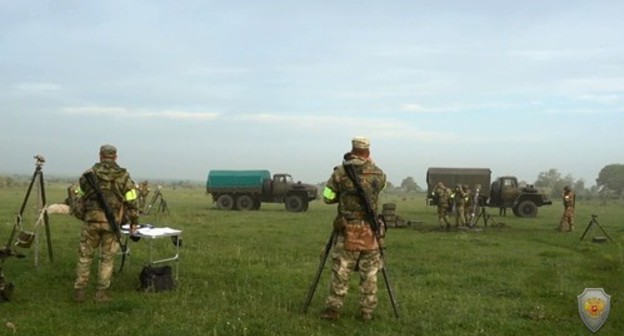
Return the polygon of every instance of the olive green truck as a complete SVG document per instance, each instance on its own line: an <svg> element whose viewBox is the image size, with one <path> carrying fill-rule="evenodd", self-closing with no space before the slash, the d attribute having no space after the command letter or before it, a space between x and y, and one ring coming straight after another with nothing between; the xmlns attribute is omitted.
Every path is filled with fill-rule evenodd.
<svg viewBox="0 0 624 336"><path fill-rule="evenodd" d="M274 174L272 178L269 170L211 170L208 174L206 185L206 190L216 204L218 209L225 210L258 210L262 203L284 203L287 211L296 212L308 211L309 202L318 198L318 188L312 185L294 181L290 174Z"/></svg>
<svg viewBox="0 0 624 336"><path fill-rule="evenodd" d="M454 189L458 184L468 185L474 194L477 184L482 188L479 191L479 205L482 206L499 208L511 208L515 216L519 217L528 218L535 217L539 207L553 204L547 195L540 193L533 185L520 186L516 177L512 176L502 176L491 182L491 170L487 168L442 168L436 167L428 169L426 179L428 190L428 203L431 205L437 205L432 193L435 187L438 182L443 182L445 186Z"/></svg>

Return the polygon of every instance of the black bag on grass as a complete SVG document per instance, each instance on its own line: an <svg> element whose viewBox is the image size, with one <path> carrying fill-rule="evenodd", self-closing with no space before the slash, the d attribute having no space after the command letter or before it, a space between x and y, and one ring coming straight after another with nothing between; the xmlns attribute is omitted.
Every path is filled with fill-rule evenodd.
<svg viewBox="0 0 624 336"><path fill-rule="evenodd" d="M140 274L140 281L141 285L139 290L146 292L159 292L163 291L172 290L175 288L175 282L173 278L172 270L171 266L166 265L158 267L154 267L150 265L146 265L142 270Z"/></svg>
<svg viewBox="0 0 624 336"><path fill-rule="evenodd" d="M13 283L6 281L2 272L2 270L0 267L0 302L10 301L13 293L14 287Z"/></svg>

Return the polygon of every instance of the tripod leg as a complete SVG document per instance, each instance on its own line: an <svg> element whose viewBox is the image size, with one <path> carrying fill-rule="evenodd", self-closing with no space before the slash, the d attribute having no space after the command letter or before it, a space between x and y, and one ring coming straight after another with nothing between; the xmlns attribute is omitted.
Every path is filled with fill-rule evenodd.
<svg viewBox="0 0 624 336"><path fill-rule="evenodd" d="M613 242L615 241L608 235L608 234L600 224L596 221L595 222L595 223L601 230L605 235L607 238Z"/></svg>
<svg viewBox="0 0 624 336"><path fill-rule="evenodd" d="M15 223L11 233L8 240L6 247L9 248L12 244L14 239L17 232L17 226L21 225L22 219L27 203L40 170L41 168L37 167L32 177L30 182L26 193L22 203Z"/></svg>
<svg viewBox="0 0 624 336"><path fill-rule="evenodd" d="M49 220L47 209L43 212L45 228L47 245L49 258L50 262L53 262L53 253L51 239ZM39 174L40 189L42 204L44 209L47 205L45 189L44 177L42 171Z"/></svg>
<svg viewBox="0 0 624 336"><path fill-rule="evenodd" d="M583 240L585 236L590 229L594 222L595 222L593 218L589 223L585 230L584 231L580 238L580 240Z"/></svg>
<svg viewBox="0 0 624 336"><path fill-rule="evenodd" d="M475 219L474 220L474 225L476 225L479 221L482 216L483 212L483 208L481 208L479 213Z"/></svg>

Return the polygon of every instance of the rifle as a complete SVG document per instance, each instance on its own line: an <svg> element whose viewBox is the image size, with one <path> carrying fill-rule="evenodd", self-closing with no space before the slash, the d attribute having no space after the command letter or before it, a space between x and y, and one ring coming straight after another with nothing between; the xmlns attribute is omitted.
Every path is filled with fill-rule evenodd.
<svg viewBox="0 0 624 336"><path fill-rule="evenodd" d="M353 165L343 165L348 176L354 184L360 197L364 201L366 210L366 216L371 227L374 233L379 247L379 251L382 262L382 266L381 270L393 309L395 317L399 318L398 308L394 292L391 286L385 262L384 250L380 241L381 237L381 227L378 221L378 217L366 192L364 191Z"/></svg>
<svg viewBox="0 0 624 336"><path fill-rule="evenodd" d="M319 282L324 266L329 255L335 239L337 231L333 230L327 243L326 244L322 254L320 263L316 273L310 286L307 297L302 310L303 314L307 313L307 312L312 300Z"/></svg>
<svg viewBox="0 0 624 336"><path fill-rule="evenodd" d="M124 266L127 252L127 238L126 240L126 244L122 243L122 235L120 227L116 220L113 212L105 198L93 172L91 171L84 174L85 177L90 186L94 189L99 203L104 212L108 222L114 232L121 249L122 253L122 258L120 267L118 273L122 271Z"/></svg>

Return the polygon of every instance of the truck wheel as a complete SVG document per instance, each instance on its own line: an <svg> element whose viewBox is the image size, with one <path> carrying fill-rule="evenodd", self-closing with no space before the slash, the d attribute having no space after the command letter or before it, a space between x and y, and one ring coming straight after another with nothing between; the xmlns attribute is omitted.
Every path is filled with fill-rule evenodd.
<svg viewBox="0 0 624 336"><path fill-rule="evenodd" d="M228 194L223 194L218 197L217 202L217 207L222 210L232 210L234 206L234 200L232 196Z"/></svg>
<svg viewBox="0 0 624 336"><path fill-rule="evenodd" d="M526 200L518 204L515 213L517 213L517 216L524 218L531 218L536 217L537 213L537 206L532 201Z"/></svg>
<svg viewBox="0 0 624 336"><path fill-rule="evenodd" d="M243 210L244 211L249 210L253 210L255 205L253 198L248 195L240 195L236 200L236 205L239 210Z"/></svg>
<svg viewBox="0 0 624 336"><path fill-rule="evenodd" d="M292 196L287 196L285 200L285 206L288 211L293 212L299 212L303 211L304 203L301 197L294 195L290 195Z"/></svg>

